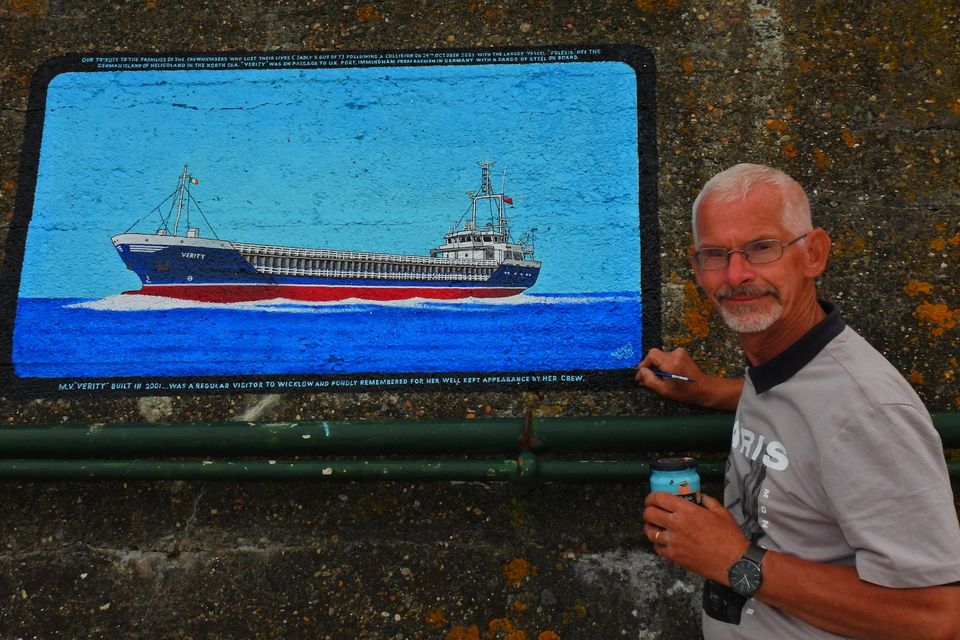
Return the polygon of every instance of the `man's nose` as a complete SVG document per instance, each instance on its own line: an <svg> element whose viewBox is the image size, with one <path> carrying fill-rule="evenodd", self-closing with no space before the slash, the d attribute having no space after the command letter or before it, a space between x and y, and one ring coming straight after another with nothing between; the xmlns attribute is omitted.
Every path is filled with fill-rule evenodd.
<svg viewBox="0 0 960 640"><path fill-rule="evenodd" d="M754 276L754 271L752 266L742 251L736 250L729 253L729 260L725 272L727 282L732 285L737 285L752 280Z"/></svg>

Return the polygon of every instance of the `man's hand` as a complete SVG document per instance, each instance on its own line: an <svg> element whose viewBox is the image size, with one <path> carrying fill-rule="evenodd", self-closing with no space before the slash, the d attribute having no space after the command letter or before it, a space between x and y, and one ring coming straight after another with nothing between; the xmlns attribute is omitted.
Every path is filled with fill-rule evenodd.
<svg viewBox="0 0 960 640"><path fill-rule="evenodd" d="M654 545L657 554L674 562L681 567L722 584L727 584L727 570L743 553L749 544L730 512L717 500L707 495L702 495L702 507L670 493L655 492L646 496L644 513L644 532Z"/></svg>
<svg viewBox="0 0 960 640"><path fill-rule="evenodd" d="M680 402L716 409L735 410L744 384L742 380L706 375L682 347L669 352L655 348L649 351L638 365L635 378L639 385L650 389L663 397ZM683 376L692 379L692 382L673 379L656 375L657 371Z"/></svg>

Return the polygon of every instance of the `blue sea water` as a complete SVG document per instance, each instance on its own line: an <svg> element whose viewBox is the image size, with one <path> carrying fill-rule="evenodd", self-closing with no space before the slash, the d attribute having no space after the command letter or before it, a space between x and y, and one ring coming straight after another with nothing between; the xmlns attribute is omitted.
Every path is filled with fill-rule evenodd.
<svg viewBox="0 0 960 640"><path fill-rule="evenodd" d="M47 87L35 192L23 257L19 295L28 298L98 298L139 287L139 279L120 263L110 236L128 230L153 233L169 210L168 198L184 165L199 182L190 191L197 207L186 209L187 225L231 241L427 256L453 221L461 221L470 204L465 192L481 189L479 161L496 161L490 179L512 199L509 224L517 237L536 227L536 259L544 264L535 289L539 292L633 289L640 280L639 154L654 153L638 144L638 72L625 62L605 61L518 64L437 65L178 71L109 71L60 73ZM489 222L492 210L481 206L479 224ZM65 256L83 268L64 269Z"/></svg>
<svg viewBox="0 0 960 640"><path fill-rule="evenodd" d="M593 294L530 294L495 300L371 302L356 301L308 304L278 300L237 304L206 304L143 296L112 296L101 300L24 298L18 301L12 348L13 369L20 378L101 378L110 377L282 375L286 374L361 375L376 373L514 372L623 369L634 366L641 352L641 304L637 292Z"/></svg>

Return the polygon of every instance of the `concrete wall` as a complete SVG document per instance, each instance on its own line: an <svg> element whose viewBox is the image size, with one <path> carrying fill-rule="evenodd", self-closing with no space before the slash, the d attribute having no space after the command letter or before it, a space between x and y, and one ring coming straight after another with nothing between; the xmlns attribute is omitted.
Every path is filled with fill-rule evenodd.
<svg viewBox="0 0 960 640"><path fill-rule="evenodd" d="M960 13L951 2L812 3L769 0L508 2L231 2L7 0L0 7L0 214L5 229L11 221L30 76L40 62L62 53L475 47L554 44L643 44L655 52L658 68L658 140L665 344L690 348L707 368L736 373L740 360L734 340L709 313L685 263L689 203L709 175L739 160L780 165L809 188L817 222L830 230L836 245L822 291L840 303L849 322L882 350L913 381L932 412L960 409L959 350L960 180L956 156L960 149ZM391 484L2 481L0 491L5 517L0 536L0 637L284 638L697 638L697 580L659 562L638 527L645 487L628 485L548 485L529 492L501 484L464 483ZM5 424L228 420L317 420L321 419L605 414L614 415L681 414L688 411L638 390L620 393L430 394L392 393L21 401L0 397L0 418Z"/></svg>

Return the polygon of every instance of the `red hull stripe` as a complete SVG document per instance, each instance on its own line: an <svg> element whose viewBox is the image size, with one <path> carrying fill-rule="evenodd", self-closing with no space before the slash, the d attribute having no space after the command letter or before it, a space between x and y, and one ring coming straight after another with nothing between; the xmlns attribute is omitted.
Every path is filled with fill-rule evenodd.
<svg viewBox="0 0 960 640"><path fill-rule="evenodd" d="M139 290L123 292L134 295L149 295L195 301L224 303L266 300L279 298L299 301L320 302L345 300L350 298L378 301L390 301L417 298L449 300L472 298L495 298L513 296L522 292L524 288L503 288L487 287L463 288L445 287L441 288L421 287L355 287L260 285L194 285L190 286L168 285L148 285Z"/></svg>

